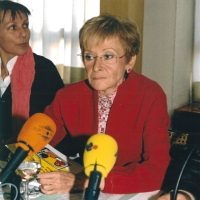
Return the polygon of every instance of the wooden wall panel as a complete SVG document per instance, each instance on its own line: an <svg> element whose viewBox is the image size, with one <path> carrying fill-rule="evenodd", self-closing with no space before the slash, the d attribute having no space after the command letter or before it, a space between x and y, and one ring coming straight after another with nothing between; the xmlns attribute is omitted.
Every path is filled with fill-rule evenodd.
<svg viewBox="0 0 200 200"><path fill-rule="evenodd" d="M120 16L124 17L128 17L128 0L100 0L100 14L105 13L107 13Z"/></svg>
<svg viewBox="0 0 200 200"><path fill-rule="evenodd" d="M137 60L134 69L136 72L141 73L142 65L142 45L143 25L144 5L144 0L100 0L100 14L105 13L107 13L115 15L129 18L136 22L139 28L141 36L141 42L140 51L137 57Z"/></svg>

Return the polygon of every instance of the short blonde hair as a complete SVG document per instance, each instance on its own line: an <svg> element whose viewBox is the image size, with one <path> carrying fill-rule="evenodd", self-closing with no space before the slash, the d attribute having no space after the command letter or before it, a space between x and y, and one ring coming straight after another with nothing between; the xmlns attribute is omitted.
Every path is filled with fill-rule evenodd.
<svg viewBox="0 0 200 200"><path fill-rule="evenodd" d="M88 20L82 27L79 32L79 36L80 46L82 54L84 53L85 49L92 45L96 45L102 43L107 39L113 38L117 37L122 45L123 48L126 55L127 61L129 61L131 57L138 54L139 53L140 41L140 34L137 25L132 20L107 14L103 14L96 17L94 17Z"/></svg>

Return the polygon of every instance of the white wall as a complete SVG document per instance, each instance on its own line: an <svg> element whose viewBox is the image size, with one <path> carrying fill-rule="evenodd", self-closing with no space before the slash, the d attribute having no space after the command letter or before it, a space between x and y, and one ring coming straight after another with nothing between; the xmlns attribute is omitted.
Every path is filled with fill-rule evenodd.
<svg viewBox="0 0 200 200"><path fill-rule="evenodd" d="M191 78L192 66L193 48L194 16L195 0L144 0L144 16L143 39L142 74L158 82L164 90L167 96L168 109L170 116L172 116L174 109L186 105L190 102L191 94Z"/></svg>

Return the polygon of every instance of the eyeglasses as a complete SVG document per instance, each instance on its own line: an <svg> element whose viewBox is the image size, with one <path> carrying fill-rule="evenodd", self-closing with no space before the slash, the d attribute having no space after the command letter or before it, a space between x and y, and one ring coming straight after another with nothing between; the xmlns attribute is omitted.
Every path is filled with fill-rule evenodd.
<svg viewBox="0 0 200 200"><path fill-rule="evenodd" d="M86 53L88 54L79 54L77 55L82 57L82 60L86 67L87 66L94 64L94 63L97 58L98 57L99 57L104 64L115 64L117 63L117 59L123 58L126 54L123 54L125 55L119 57L112 54L106 54L101 56L96 56L90 53Z"/></svg>

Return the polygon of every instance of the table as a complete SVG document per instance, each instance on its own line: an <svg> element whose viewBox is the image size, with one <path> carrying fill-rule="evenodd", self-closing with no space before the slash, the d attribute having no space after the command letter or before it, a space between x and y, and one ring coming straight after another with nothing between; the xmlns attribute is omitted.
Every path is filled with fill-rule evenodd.
<svg viewBox="0 0 200 200"><path fill-rule="evenodd" d="M110 194L100 193L100 195L98 200L156 200L160 194L161 192L158 190L155 191L143 193L129 194ZM35 198L31 198L31 199L36 200L79 200L83 199L84 194L82 193L75 193L71 194L63 194L45 195L40 196ZM5 161L0 161L0 168L2 168L2 170L5 166ZM0 196L0 200L11 200L10 199L9 197L6 199L1 195ZM36 186L38 186L36 182L35 185L33 180L29 185ZM78 168L75 170L79 170L79 168ZM129 182L128 184L130 184Z"/></svg>
<svg viewBox="0 0 200 200"><path fill-rule="evenodd" d="M172 119L172 129L177 131L194 132L199 132L200 134L200 103L193 103L176 109L174 111L174 115Z"/></svg>
<svg viewBox="0 0 200 200"><path fill-rule="evenodd" d="M99 199L97 200L156 200L159 196L162 193L158 190L155 191L143 193L129 194L110 194L100 193ZM61 194L49 195L51 196L44 195L34 199L35 200L71 200L79 200L83 199L83 193L79 193L75 194L75 193L73 194Z"/></svg>
<svg viewBox="0 0 200 200"><path fill-rule="evenodd" d="M159 190L157 190L155 191L143 193L127 194L112 194L100 193L99 198L98 200L157 200L157 199L161 193ZM48 195L48 196L44 194L38 197L34 198L33 197L30 199L37 200L75 200L79 200L83 199L84 193L75 193L71 194L60 194ZM9 195L4 196L0 194L0 200L10 200Z"/></svg>

